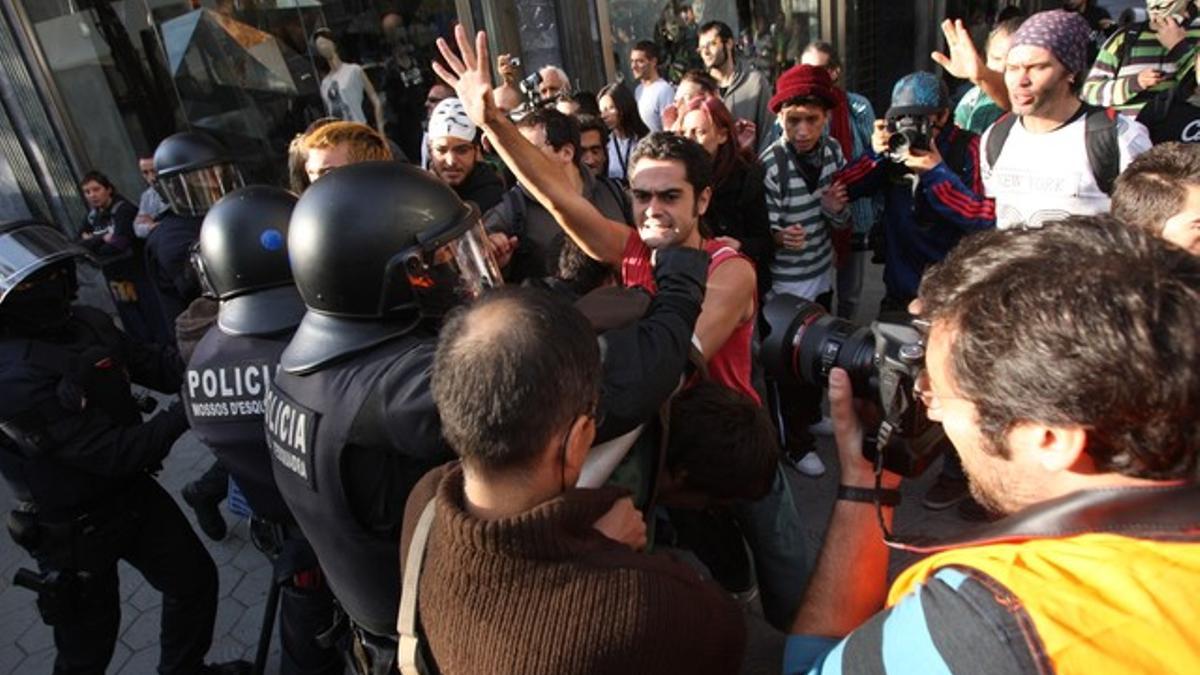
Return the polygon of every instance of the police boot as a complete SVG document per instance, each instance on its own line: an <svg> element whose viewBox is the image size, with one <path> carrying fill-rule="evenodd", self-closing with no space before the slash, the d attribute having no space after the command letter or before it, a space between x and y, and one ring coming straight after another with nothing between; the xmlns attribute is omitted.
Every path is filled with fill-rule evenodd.
<svg viewBox="0 0 1200 675"><path fill-rule="evenodd" d="M228 474L219 463L214 463L202 477L184 487L182 491L183 500L195 511L198 525L207 537L215 541L220 541L226 536L227 527L218 505L226 497Z"/></svg>
<svg viewBox="0 0 1200 675"><path fill-rule="evenodd" d="M249 662L244 660L237 660L228 662L213 664L207 664L202 667L199 675L250 675L253 669L253 665Z"/></svg>

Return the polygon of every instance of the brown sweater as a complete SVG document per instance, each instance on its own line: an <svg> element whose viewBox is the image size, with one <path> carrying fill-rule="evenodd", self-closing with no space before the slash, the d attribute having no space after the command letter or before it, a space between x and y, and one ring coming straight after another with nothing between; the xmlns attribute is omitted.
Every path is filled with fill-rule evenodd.
<svg viewBox="0 0 1200 675"><path fill-rule="evenodd" d="M418 606L428 645L442 673L545 674L738 673L745 645L745 627L738 607L717 585L702 580L694 570L664 555L640 554L603 536L591 526L625 492L614 488L591 490L574 489L514 518L482 522L465 511L462 467L452 464L430 471L414 489L408 500L401 548L402 566L416 521L427 502L436 495L438 504L420 583Z"/></svg>

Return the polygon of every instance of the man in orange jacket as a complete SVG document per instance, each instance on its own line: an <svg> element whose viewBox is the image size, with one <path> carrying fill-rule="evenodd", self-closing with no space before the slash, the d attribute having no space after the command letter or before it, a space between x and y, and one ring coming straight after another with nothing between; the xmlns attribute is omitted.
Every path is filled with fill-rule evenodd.
<svg viewBox="0 0 1200 675"><path fill-rule="evenodd" d="M895 504L894 489L876 496L871 468L861 457L862 431L852 407L848 377L838 369L830 377L831 410L843 469L843 484L816 572L793 624L783 667L786 673L987 672L1200 672L1200 516L1200 489L1195 480L1200 447L1200 258L1105 216L1078 217L1037 230L987 232L969 237L924 277L915 309L928 327L925 371L916 389L933 420L939 421L960 455L976 499L1007 517L956 541L917 551L932 554L903 571L886 593L887 548L878 523L891 521L890 506L877 521L873 498ZM899 479L884 475L883 486L895 488Z"/></svg>

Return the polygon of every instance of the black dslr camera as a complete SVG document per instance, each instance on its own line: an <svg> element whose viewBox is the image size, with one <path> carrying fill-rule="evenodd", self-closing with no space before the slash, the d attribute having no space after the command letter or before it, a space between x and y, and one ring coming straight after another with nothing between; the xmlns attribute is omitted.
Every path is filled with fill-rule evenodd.
<svg viewBox="0 0 1200 675"><path fill-rule="evenodd" d="M543 102L539 89L542 79L540 73L536 71L519 81L519 88L526 98L528 107L534 109L541 107Z"/></svg>
<svg viewBox="0 0 1200 675"><path fill-rule="evenodd" d="M930 149L933 135L932 123L928 115L902 115L887 119L887 128L890 134L887 144L887 154L890 159L899 162L912 149L926 151Z"/></svg>
<svg viewBox="0 0 1200 675"><path fill-rule="evenodd" d="M915 392L915 385L924 367L925 347L922 334L912 324L875 322L868 328L827 314L819 304L782 293L765 304L763 314L767 326L762 345L762 355L767 372L780 380L797 380L811 385L826 386L831 368L840 367L848 372L855 398L876 401L881 407L884 418L872 439L864 441L863 456L876 463L881 451L883 468L906 477L918 476L949 445L940 425L927 419L925 406Z"/></svg>

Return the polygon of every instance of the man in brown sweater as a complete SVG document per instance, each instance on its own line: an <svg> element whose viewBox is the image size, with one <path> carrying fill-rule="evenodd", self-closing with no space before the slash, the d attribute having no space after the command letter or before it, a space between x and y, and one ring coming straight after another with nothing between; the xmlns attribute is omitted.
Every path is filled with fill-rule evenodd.
<svg viewBox="0 0 1200 675"><path fill-rule="evenodd" d="M446 438L462 460L429 473L412 492L408 501L401 553L404 561L417 521L429 500L436 500L436 512L428 540L417 605L426 643L441 673L730 673L738 670L746 643L742 616L732 600L690 568L666 556L636 552L645 544L644 524L623 489L573 489L595 432L601 357L592 327L576 309L540 290L510 288L494 292L447 322L438 348L432 386Z"/></svg>

